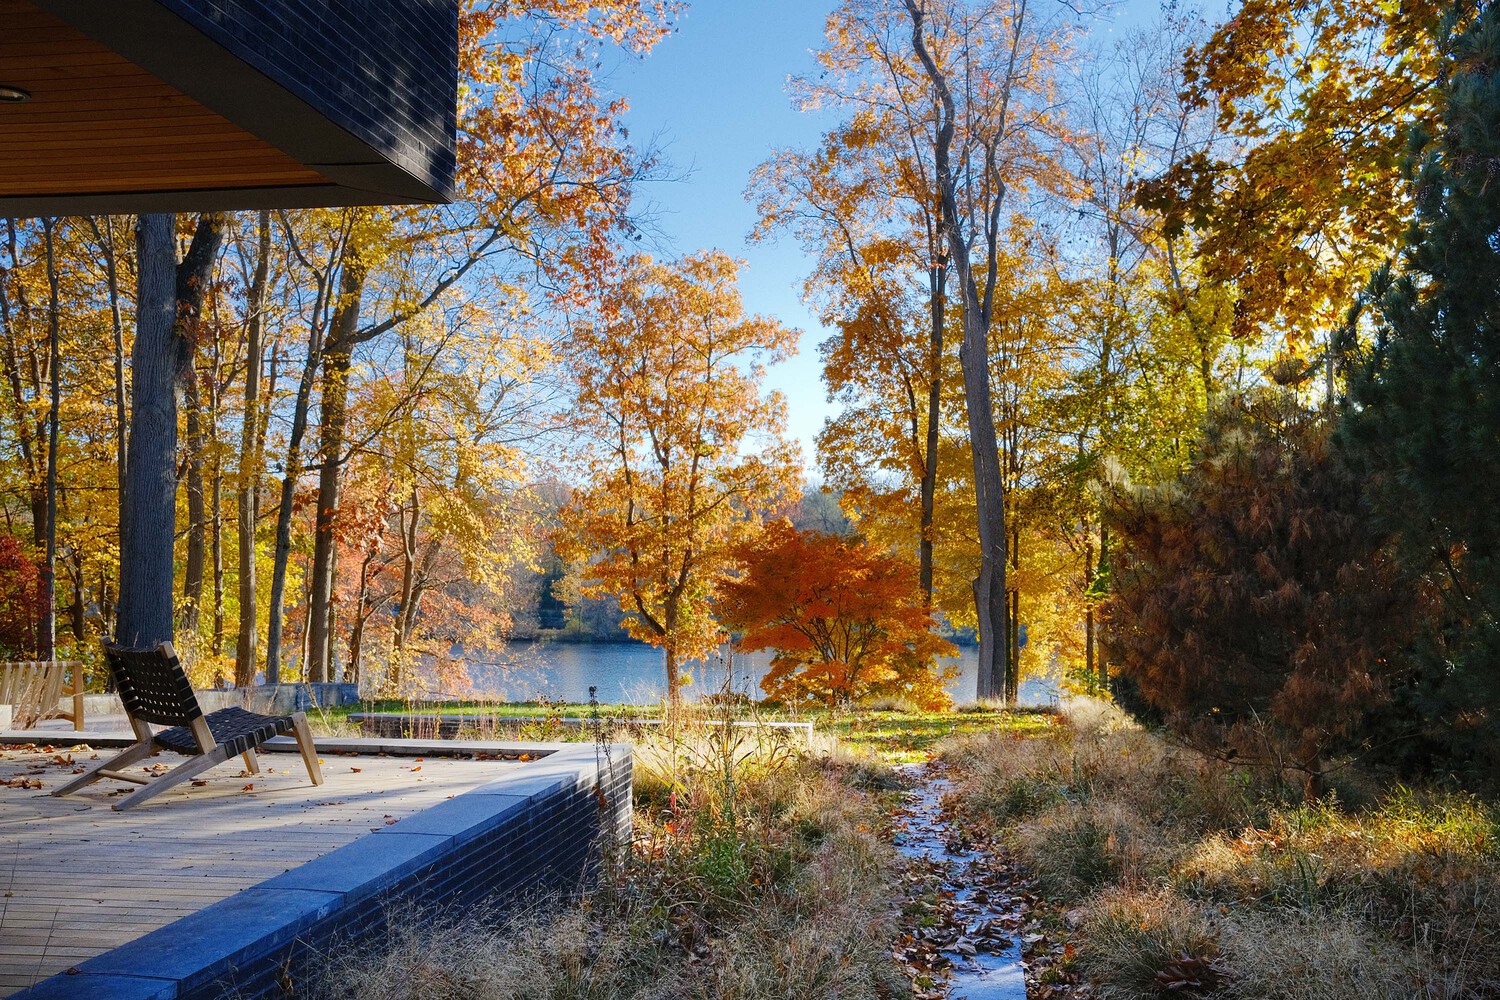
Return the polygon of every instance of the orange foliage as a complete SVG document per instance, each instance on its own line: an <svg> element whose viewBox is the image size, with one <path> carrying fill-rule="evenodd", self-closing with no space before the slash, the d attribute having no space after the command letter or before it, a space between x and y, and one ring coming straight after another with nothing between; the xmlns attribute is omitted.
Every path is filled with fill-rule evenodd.
<svg viewBox="0 0 1500 1000"><path fill-rule="evenodd" d="M1234 291L1234 333L1245 337L1262 328L1282 335L1296 348L1333 326L1372 270L1383 264L1411 219L1411 206L1398 169L1412 126L1433 121L1432 82L1440 77L1435 26L1458 7L1425 0L1394 4L1378 0L1244 0L1204 45L1189 53L1184 69L1185 95L1194 106L1212 111L1232 143L1192 153L1140 189L1140 203L1163 214L1169 236L1191 228L1200 234L1199 265L1209 281Z"/></svg>
<svg viewBox="0 0 1500 1000"><path fill-rule="evenodd" d="M22 542L9 534L0 533L0 655L20 659L30 658L35 651L37 636L36 627L42 595L37 564Z"/></svg>
<svg viewBox="0 0 1500 1000"><path fill-rule="evenodd" d="M530 260L546 278L553 297L579 304L603 271L616 263L616 248L636 233L627 215L633 182L654 169L655 157L632 148L621 120L629 104L599 87L600 66L618 50L642 57L666 34L681 5L677 0L536 0L522 5L496 0L464 0L459 20L458 188L486 228L502 236L502 246Z"/></svg>
<svg viewBox="0 0 1500 1000"><path fill-rule="evenodd" d="M745 315L737 284L738 264L720 252L705 252L668 264L641 257L631 262L624 281L605 293L601 309L605 322L575 331L571 365L579 387L575 415L591 442L588 487L577 490L561 513L563 528L555 542L560 557L585 565L583 594L616 596L629 616L625 624L633 636L664 648L669 693L674 703L679 695L678 662L708 653L719 642L719 628L709 612L718 581L733 568L734 547L757 529L762 511L776 508L795 492L798 468L795 446L783 439L784 401L777 395L762 396L760 360L778 361L795 351L796 332L769 318Z"/></svg>
<svg viewBox="0 0 1500 1000"><path fill-rule="evenodd" d="M951 702L932 660L956 652L951 644L933 633L932 614L923 607L915 573L907 563L856 538L799 530L783 519L768 525L760 537L742 546L738 555L746 568L745 576L724 586L721 610L725 623L744 633L737 646L744 651L775 649L776 655L761 685L770 697L788 703L813 702L835 707L872 696L900 696L925 709L947 708Z"/></svg>

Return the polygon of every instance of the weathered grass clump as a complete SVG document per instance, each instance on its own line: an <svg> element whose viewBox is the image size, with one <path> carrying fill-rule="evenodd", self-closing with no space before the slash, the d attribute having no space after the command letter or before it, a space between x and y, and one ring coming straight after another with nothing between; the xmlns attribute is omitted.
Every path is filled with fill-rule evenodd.
<svg viewBox="0 0 1500 1000"><path fill-rule="evenodd" d="M1092 702L1040 738L1019 739L1009 734L967 739L948 753L964 777L956 797L976 823L998 830L1038 881L1079 923L1078 965L1096 984L1097 995L1117 1000L1159 997L1167 965L1186 956L1194 969L1212 962L1219 976L1211 995L1249 998L1398 997L1465 998L1500 995L1500 820L1492 807L1471 797L1400 788L1363 796L1359 808L1345 807L1335 797L1304 804L1295 776L1243 769L1175 747Z"/></svg>
<svg viewBox="0 0 1500 1000"><path fill-rule="evenodd" d="M1209 960L1218 956L1216 932L1201 913L1162 892L1136 892L1122 890L1100 893L1089 909L1089 929L1078 954L1080 962L1098 975L1099 983L1097 994L1102 1000L1125 1000L1158 996L1157 976L1171 961L1184 954Z"/></svg>
<svg viewBox="0 0 1500 1000"><path fill-rule="evenodd" d="M599 887L581 900L557 901L510 914L473 914L459 920L396 919L386 940L332 967L314 995L358 1000L516 1000L692 998L734 1000L774 997L884 999L906 993L889 955L895 856L881 835L883 805L858 786L869 779L858 770L752 731L691 725L638 746L634 763L636 824L634 843L606 850Z"/></svg>

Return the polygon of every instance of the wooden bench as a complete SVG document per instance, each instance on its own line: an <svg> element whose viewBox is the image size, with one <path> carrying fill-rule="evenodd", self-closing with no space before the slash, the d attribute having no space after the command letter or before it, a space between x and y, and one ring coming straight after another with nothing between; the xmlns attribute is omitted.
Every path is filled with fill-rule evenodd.
<svg viewBox="0 0 1500 1000"><path fill-rule="evenodd" d="M17 729L29 729L42 719L63 717L73 722L75 730L84 730L84 664L77 661L23 661L0 663L0 704L13 705L13 726ZM71 687L71 711L60 706L64 691Z"/></svg>

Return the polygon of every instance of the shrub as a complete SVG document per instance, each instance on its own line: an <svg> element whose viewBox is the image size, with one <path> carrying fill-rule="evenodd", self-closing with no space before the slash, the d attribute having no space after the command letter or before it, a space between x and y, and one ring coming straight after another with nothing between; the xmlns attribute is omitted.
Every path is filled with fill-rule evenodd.
<svg viewBox="0 0 1500 1000"><path fill-rule="evenodd" d="M658 732L637 744L633 773L636 784L636 837L631 845L607 854L598 889L578 903L548 904L510 917L489 913L455 920L423 913L398 916L387 938L358 949L340 949L321 981L298 994L338 1000L601 1000L618 997L624 1000L745 1000L788 997L811 1000L886 1000L905 991L890 955L895 854L880 834L881 810L873 799L843 781L844 767L803 758L775 743L750 737L722 739L723 730L686 722L675 741Z"/></svg>
<svg viewBox="0 0 1500 1000"><path fill-rule="evenodd" d="M1335 914L1274 911L1263 913L1238 913L1225 922L1220 935L1223 959L1230 978L1223 997L1238 1000L1407 1000L1415 996L1438 997L1445 995L1442 990L1426 988L1436 984L1413 957L1366 927Z"/></svg>
<svg viewBox="0 0 1500 1000"><path fill-rule="evenodd" d="M747 651L775 649L775 656L761 686L771 698L786 704L809 703L835 707L874 697L912 703L924 709L947 708L951 701L933 659L956 652L953 646L936 634L932 612L921 603L913 566L859 539L796 529L786 519L769 523L761 535L740 547L738 555L746 570L740 579L723 584L720 612L726 625L743 633L737 646Z"/></svg>
<svg viewBox="0 0 1500 1000"><path fill-rule="evenodd" d="M1048 893L1059 898L1079 899L1112 882L1123 879L1136 881L1164 869L1163 855L1171 849L1172 838L1148 822L1128 804L1109 800L1061 804L1016 827L1015 840L1023 861Z"/></svg>
<svg viewBox="0 0 1500 1000"><path fill-rule="evenodd" d="M42 596L38 567L25 546L12 535L0 533L0 659L29 659L35 652Z"/></svg>
<svg viewBox="0 0 1500 1000"><path fill-rule="evenodd" d="M1361 482L1329 451L1326 421L1302 407L1288 389L1232 397L1212 414L1192 464L1179 480L1154 488L1116 490L1108 514L1119 544L1112 558L1113 597L1107 606L1104 638L1110 657L1146 703L1160 712L1181 735L1213 751L1303 772L1309 797L1321 795L1325 755L1361 740L1368 712L1389 701L1392 679L1424 606L1423 591L1386 550L1387 536L1373 529L1361 506Z"/></svg>

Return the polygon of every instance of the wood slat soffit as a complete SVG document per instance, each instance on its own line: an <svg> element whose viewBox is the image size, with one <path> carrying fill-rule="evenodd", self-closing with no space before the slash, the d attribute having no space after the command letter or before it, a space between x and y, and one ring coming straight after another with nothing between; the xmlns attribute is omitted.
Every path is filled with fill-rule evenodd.
<svg viewBox="0 0 1500 1000"><path fill-rule="evenodd" d="M334 4L324 0L0 0L0 85L30 93L25 102L0 101L0 217L447 203L455 196L458 0L362 0L357 4Z"/></svg>
<svg viewBox="0 0 1500 1000"><path fill-rule="evenodd" d="M135 64L26 0L0 0L0 84L23 88L33 96L25 103L0 103L0 200L24 197L330 185L326 177L216 113Z"/></svg>

